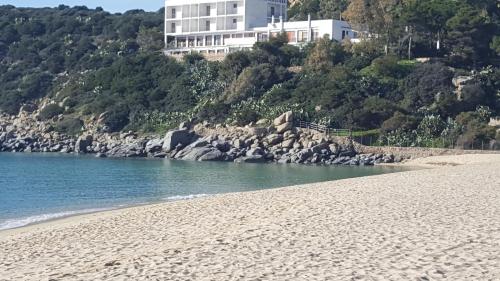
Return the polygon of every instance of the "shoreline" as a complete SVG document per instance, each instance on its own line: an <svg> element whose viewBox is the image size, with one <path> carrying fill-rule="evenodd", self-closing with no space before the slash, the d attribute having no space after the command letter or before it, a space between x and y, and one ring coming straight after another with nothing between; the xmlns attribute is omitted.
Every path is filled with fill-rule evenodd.
<svg viewBox="0 0 500 281"><path fill-rule="evenodd" d="M49 219L24 225L17 227L4 229L0 229L0 242L2 239L2 235L16 234L24 230L41 229L38 227L49 227L60 223L76 221L78 218L85 219L88 217L94 217L95 215L118 212L121 210L135 209L136 208L166 204L182 201L202 199L210 197L225 195L257 192L269 190L275 190L300 187L322 183L332 183L345 180L360 178L381 176L379 175L371 175L330 181L279 187L255 191L238 192L234 192L214 194L191 194L184 197L194 196L194 198L184 198L171 200L167 199L155 202L134 203L126 206L116 206L103 208L104 210L85 212L85 210L74 210L74 212L82 212ZM462 162L449 164L448 160L451 156L454 159L461 156L467 158L469 154L451 155L424 157L397 163L384 163L376 164L375 167L397 167L408 168L409 170L390 173L386 174L403 173L425 169L435 169L448 166L454 166L472 164L479 164L484 162L478 161L473 161L468 163ZM156 158L122 158L126 160L164 160ZM429 160L430 159L441 159L441 161ZM172 161L181 161L174 159L169 159ZM49 154L59 154L57 153L49 152ZM91 156L84 154L85 158ZM260 163L263 164L271 164L269 163ZM43 215L51 215L49 214L40 214ZM77 157L80 155L73 155Z"/></svg>
<svg viewBox="0 0 500 281"><path fill-rule="evenodd" d="M55 213L49 213L17 218L9 219L10 220L18 220L41 216L48 215L54 215L59 213L74 212L76 213L47 219L12 228L0 229L0 239L1 241L2 235L11 231L18 233L14 230L22 230L25 228L30 228L39 226L57 224L59 221L70 220L93 215L133 208L166 204L175 202L200 199L223 195L230 194L235 194L252 192L256 192L252 191L238 192L234 192L207 194L203 193L202 194L176 195L165 198L162 200L127 204L114 206L96 208L94 209L102 209L103 210L89 211L95 208L63 211ZM380 175L412 171L426 168L427 167L416 165L405 165L402 163L386 163L367 167L367 168L380 167L403 168L407 168L404 170L387 172ZM328 182L332 182L349 179L369 177L375 175L367 175L365 176L357 176L349 178L334 180L313 182L306 184L298 184L294 185L268 188L263 189L258 191L272 190L286 188L292 188L300 186L311 185ZM126 160L161 161L166 159L146 158L122 158ZM316 166L321 167L330 167L326 165L316 164L306 164L312 167ZM249 164L252 165L277 165L274 163L258 163L256 164ZM277 164L280 165L307 165L305 164ZM168 159L170 161L182 161L184 160ZM91 157L87 155L80 155L84 157ZM79 157L81 156L75 155L73 157ZM51 154L58 154L56 153L48 153Z"/></svg>
<svg viewBox="0 0 500 281"><path fill-rule="evenodd" d="M0 247L5 253L0 259L2 277L21 280L54 278L71 280L92 279L120 280L124 278L139 280L172 278L182 280L214 278L219 280L269 278L293 280L330 279L343 280L356 277L374 277L385 280L434 279L489 279L500 274L500 257L494 255L500 248L500 231L493 226L500 224L500 179L498 173L500 166L500 155L492 154L432 157L408 162L402 165L425 165L432 168L265 190L223 194L202 198L144 205L71 217L15 229L0 231Z"/></svg>
<svg viewBox="0 0 500 281"><path fill-rule="evenodd" d="M13 233L24 232L21 230L27 229L27 230L43 228L45 223L50 226L60 223L58 222L64 223L64 221L72 221L80 218L91 217L95 215L118 212L122 210L165 204L182 201L207 198L219 195L230 194L232 193L222 193L218 194L194 194L183 196L171 196L174 197L179 197L179 199L166 199L158 201L145 202L141 203L134 203L110 207L96 208L101 210L86 209L69 211L63 211L60 213L72 212L76 212L75 214L71 214L31 223L22 226L4 229L0 229L0 242L2 239L2 235L5 234L7 235ZM52 215L50 214L40 214L43 215ZM240 192L231 192L234 193L242 193ZM91 210L87 212L86 210Z"/></svg>

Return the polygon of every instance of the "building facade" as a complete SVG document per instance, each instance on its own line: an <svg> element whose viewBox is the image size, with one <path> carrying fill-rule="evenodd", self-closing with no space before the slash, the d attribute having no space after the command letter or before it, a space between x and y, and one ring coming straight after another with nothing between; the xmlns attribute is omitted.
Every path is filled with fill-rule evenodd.
<svg viewBox="0 0 500 281"><path fill-rule="evenodd" d="M165 0L165 53L169 55L183 55L194 51L204 54L225 54L239 50L251 48L256 42L265 41L282 32L286 32L290 44L297 45L305 44L327 35L331 38L339 41L348 38L356 38L356 34L347 22L336 20L315 20L287 22L287 0Z"/></svg>

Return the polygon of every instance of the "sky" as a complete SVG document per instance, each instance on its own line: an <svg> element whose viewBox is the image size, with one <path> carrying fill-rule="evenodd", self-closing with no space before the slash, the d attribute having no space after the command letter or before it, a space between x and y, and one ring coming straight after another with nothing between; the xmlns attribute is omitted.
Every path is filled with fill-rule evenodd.
<svg viewBox="0 0 500 281"><path fill-rule="evenodd" d="M13 5L17 7L56 7L61 4L72 6L86 6L89 8L101 7L105 10L111 12L122 12L134 9L142 9L146 11L156 11L162 7L164 2L163 0L0 0L0 5Z"/></svg>

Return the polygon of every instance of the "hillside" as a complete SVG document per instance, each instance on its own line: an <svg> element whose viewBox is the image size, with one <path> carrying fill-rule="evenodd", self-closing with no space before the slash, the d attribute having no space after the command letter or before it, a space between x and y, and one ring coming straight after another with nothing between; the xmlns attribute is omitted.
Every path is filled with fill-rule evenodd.
<svg viewBox="0 0 500 281"><path fill-rule="evenodd" d="M264 118L271 120L283 112L293 110L302 119L340 128L348 128L361 131L378 129L381 142L390 139L393 144L401 143L426 146L436 139L444 139L462 144L487 143L500 137L493 127L488 126L489 117L500 115L500 72L499 68L500 32L498 8L495 0L472 1L462 0L393 1L389 0L350 1L314 0L296 2L288 11L292 19L301 19L309 13L315 18L342 17L349 19L353 24L366 27L379 36L355 45L346 42L338 43L323 39L302 49L287 45L285 38L279 37L265 43L258 43L252 51L232 53L223 62L209 62L194 53L181 62L162 56L163 10L153 13L135 10L120 14L111 14L100 9L61 6L57 8L29 9L0 5L0 112L15 115L21 109L35 112L40 119L54 123L54 129L67 134L80 134L89 122L107 132L130 130L141 132L162 132L186 120L245 125ZM407 47L410 35L412 39L409 60ZM434 48L439 37L441 49ZM414 59L420 57L431 58L424 61ZM388 54L383 53L387 44Z"/></svg>

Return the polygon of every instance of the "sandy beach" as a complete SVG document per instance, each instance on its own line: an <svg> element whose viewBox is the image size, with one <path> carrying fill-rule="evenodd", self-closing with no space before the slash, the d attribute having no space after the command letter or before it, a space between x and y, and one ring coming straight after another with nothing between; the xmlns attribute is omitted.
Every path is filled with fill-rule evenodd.
<svg viewBox="0 0 500 281"><path fill-rule="evenodd" d="M7 231L0 232L0 280L500 280L500 155L485 155L442 156L418 159L406 164L431 168L412 171L253 192L220 195L211 197L130 208L73 217Z"/></svg>

